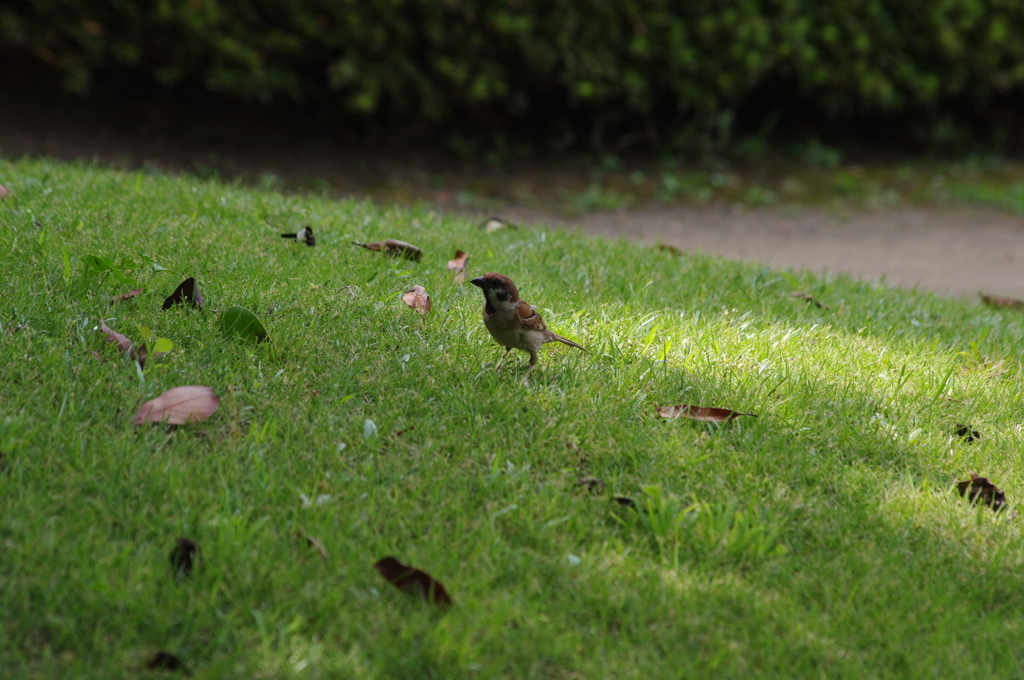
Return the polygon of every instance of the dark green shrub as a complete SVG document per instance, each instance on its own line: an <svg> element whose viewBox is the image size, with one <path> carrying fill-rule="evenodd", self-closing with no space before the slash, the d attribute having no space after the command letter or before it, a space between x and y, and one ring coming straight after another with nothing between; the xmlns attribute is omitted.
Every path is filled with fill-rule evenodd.
<svg viewBox="0 0 1024 680"><path fill-rule="evenodd" d="M629 117L696 121L701 129L729 128L732 114L751 92L785 88L831 116L942 110L950 101L967 102L982 113L996 96L1020 91L1024 76L1024 10L1019 0L492 0L158 0L146 3L123 0L7 0L0 9L0 45L33 53L61 72L68 87L81 92L109 66L131 67L165 84L196 82L210 90L266 102L283 99L299 101L336 100L351 112L392 114L436 124L469 117L498 123L519 117L543 118L547 106L574 113L601 124Z"/></svg>

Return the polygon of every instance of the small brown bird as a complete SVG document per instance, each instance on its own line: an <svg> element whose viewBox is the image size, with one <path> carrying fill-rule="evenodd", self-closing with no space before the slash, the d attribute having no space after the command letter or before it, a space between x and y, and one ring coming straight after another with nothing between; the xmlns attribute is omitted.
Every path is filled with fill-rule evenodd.
<svg viewBox="0 0 1024 680"><path fill-rule="evenodd" d="M538 351L543 344L555 341L586 351L582 346L550 331L539 314L527 303L520 299L518 289L509 277L496 273L489 273L474 279L470 282L482 289L486 300L483 310L483 318L486 327L494 339L507 349L498 364L499 370L502 363L512 349L519 349L530 354L529 368L523 378L524 383L537 363Z"/></svg>

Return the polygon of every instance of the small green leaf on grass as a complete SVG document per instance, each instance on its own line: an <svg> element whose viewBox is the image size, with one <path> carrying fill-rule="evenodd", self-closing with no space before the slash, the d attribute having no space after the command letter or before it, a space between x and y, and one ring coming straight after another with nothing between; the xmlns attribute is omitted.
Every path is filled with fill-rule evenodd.
<svg viewBox="0 0 1024 680"><path fill-rule="evenodd" d="M374 567L387 581L405 593L442 606L450 606L453 602L442 584L426 573L418 569L403 564L393 557L389 556L378 561Z"/></svg>
<svg viewBox="0 0 1024 680"><path fill-rule="evenodd" d="M189 575L194 567L194 563L198 561L201 551L198 545L193 541L184 537L179 537L176 542L175 546L170 553L169 559L174 573L176 577Z"/></svg>
<svg viewBox="0 0 1024 680"><path fill-rule="evenodd" d="M173 293L164 300L162 309L166 310L179 303L185 303L201 310L203 309L203 301L195 278L191 277L185 280L177 287Z"/></svg>
<svg viewBox="0 0 1024 680"><path fill-rule="evenodd" d="M244 308L235 306L224 310L220 316L220 330L226 337L241 337L248 340L255 340L259 342L268 341L268 336L265 329L254 313Z"/></svg>
<svg viewBox="0 0 1024 680"><path fill-rule="evenodd" d="M159 338L154 344L152 349L155 354L163 354L171 351L174 346L173 342L167 338Z"/></svg>
<svg viewBox="0 0 1024 680"><path fill-rule="evenodd" d="M133 424L140 425L147 423L163 423L171 425L177 425L205 420L219 409L220 399L209 386L190 385L170 389L156 398L144 403L132 418Z"/></svg>
<svg viewBox="0 0 1024 680"><path fill-rule="evenodd" d="M658 415L664 418L672 419L681 417L702 422L727 422L740 416L758 417L754 414L737 412L729 409L710 407L703 407L688 405L675 405L671 406L658 407Z"/></svg>
<svg viewBox="0 0 1024 680"><path fill-rule="evenodd" d="M152 257L142 253L137 253L141 261L147 265L153 272L168 271L166 268L158 264Z"/></svg>

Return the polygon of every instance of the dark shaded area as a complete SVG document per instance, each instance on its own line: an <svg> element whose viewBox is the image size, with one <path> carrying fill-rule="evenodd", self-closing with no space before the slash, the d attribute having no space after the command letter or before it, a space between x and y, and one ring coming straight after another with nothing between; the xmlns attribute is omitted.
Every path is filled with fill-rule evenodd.
<svg viewBox="0 0 1024 680"><path fill-rule="evenodd" d="M685 131L687 121L669 108L654 109L649 117L626 116L613 123L554 98L528 115L499 119L470 116L459 122L431 124L402 115L359 116L329 102L260 104L206 91L192 82L165 88L136 73L117 68L107 69L84 96L65 91L56 72L36 59L9 52L0 52L0 120L0 152L7 156L34 155L86 159L135 168L145 165L206 175L256 177L265 172L294 177L328 178L332 187L344 193L367 191L397 175L456 171L471 176L557 167L564 172L584 172L610 153L629 166L649 166L666 159L712 167L753 167L769 158L792 158L829 165L832 160L816 156L836 149L845 163L874 163L927 155L948 157L987 151L1002 156L1024 156L1024 98L1005 96L987 113L955 101L942 113L916 111L896 116L830 117L799 94L793 84L782 81L753 90L718 128ZM701 141L682 153L670 138L697 134ZM562 132L552 136L551 120L558 120Z"/></svg>

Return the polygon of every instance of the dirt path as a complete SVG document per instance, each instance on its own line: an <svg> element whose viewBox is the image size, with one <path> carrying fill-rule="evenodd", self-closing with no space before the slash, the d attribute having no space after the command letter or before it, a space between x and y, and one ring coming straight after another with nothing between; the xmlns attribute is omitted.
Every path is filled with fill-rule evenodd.
<svg viewBox="0 0 1024 680"><path fill-rule="evenodd" d="M665 243L679 248L776 265L832 273L842 272L903 287L916 286L943 294L973 296L983 292L1024 298L1024 218L988 209L895 208L861 213L842 220L816 209L755 209L669 207L596 214L570 220L525 210L512 210L508 215L527 224L536 222L581 228L587 233Z"/></svg>
<svg viewBox="0 0 1024 680"><path fill-rule="evenodd" d="M943 294L973 296L982 291L1024 299L1024 218L986 209L954 208L895 208L864 212L843 220L813 208L747 209L675 206L632 209L571 219L524 209L506 209L502 214L520 222L580 227L588 233L670 244L679 248L819 272L844 272L905 287L917 286ZM408 178L422 172L409 158L371 149L357 150L351 142L302 125L274 127L245 108L203 118L203 106L177 104L168 96L129 104L118 96L104 103L89 102L27 83L19 89L0 88L0 154L7 158L28 154L111 163L119 167L148 167L195 171L215 161L223 175L272 173L280 178L320 177L337 192L361 194L368 176Z"/></svg>

